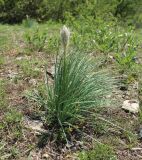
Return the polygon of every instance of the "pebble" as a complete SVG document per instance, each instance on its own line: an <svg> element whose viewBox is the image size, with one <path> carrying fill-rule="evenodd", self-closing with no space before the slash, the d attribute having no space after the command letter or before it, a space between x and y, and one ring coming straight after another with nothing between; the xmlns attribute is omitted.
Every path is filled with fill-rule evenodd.
<svg viewBox="0 0 142 160"><path fill-rule="evenodd" d="M136 100L126 100L123 102L122 109L123 109L132 113L138 113L139 111L139 102Z"/></svg>

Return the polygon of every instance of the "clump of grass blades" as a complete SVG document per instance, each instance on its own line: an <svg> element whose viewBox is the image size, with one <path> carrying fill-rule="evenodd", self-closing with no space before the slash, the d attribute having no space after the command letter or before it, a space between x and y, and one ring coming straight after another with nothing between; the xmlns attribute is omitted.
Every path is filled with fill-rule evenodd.
<svg viewBox="0 0 142 160"><path fill-rule="evenodd" d="M46 73L47 85L47 97L43 97L39 94L37 94L32 98L35 100L43 107L43 105L46 110L45 115L46 124L55 130L58 138L65 137L68 144L68 139L70 134L68 131L70 127L80 131L74 127L76 124L79 125L83 123L86 123L88 119L93 119L94 114L93 114L93 109L97 107L102 106L105 101L105 95L110 94L112 87L112 82L109 76L103 72L95 72L95 66L93 60L92 62L92 57L90 57L85 54L75 50L73 50L67 53L67 48L69 41L70 33L69 29L64 25L61 31L62 46L64 51L62 55L56 57L55 70L54 80L52 85L48 84L48 77ZM60 136L61 133L61 137Z"/></svg>
<svg viewBox="0 0 142 160"><path fill-rule="evenodd" d="M41 98L37 97L41 105L41 100L43 105L46 109L46 116L45 114L46 122L53 128L57 127L58 129L63 131L64 136L67 141L67 135L66 131L68 127L73 125L78 124L83 121L85 122L87 118L86 114L87 114L96 107L102 106L105 101L105 95L110 94L112 87L112 81L108 75L102 72L95 72L95 67L93 63L91 58L84 54L79 53L74 51L67 55L63 55L59 58L56 61L55 69L55 73L53 85L49 85L47 82L47 98Z"/></svg>

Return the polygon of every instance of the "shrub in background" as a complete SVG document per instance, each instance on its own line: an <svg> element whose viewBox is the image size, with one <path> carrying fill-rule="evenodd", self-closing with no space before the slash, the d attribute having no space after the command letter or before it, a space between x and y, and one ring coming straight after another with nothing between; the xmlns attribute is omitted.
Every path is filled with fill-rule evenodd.
<svg viewBox="0 0 142 160"><path fill-rule="evenodd" d="M84 1L80 0L69 1L59 0L36 0L28 1L30 0L15 0L11 1L7 0L1 0L0 3L0 21L6 23L15 23L20 22L24 19L25 19L28 14L30 18L35 18L39 21L43 20L47 20L51 19L56 20L63 20L65 12L69 12L73 13L74 16L78 16L79 12L82 12L79 10L81 10L91 4L92 4L93 7L94 1L95 0L92 0L89 2ZM93 8L90 12L94 12Z"/></svg>
<svg viewBox="0 0 142 160"><path fill-rule="evenodd" d="M133 24L139 26L142 22L141 16L142 14L141 10L142 8L141 6L142 2L139 0L132 1L132 0L98 0L100 1L94 0L85 1L81 0L73 0L69 1L61 0L31 0L33 1L25 0L12 0L14 1L6 0L0 0L0 22L7 23L13 23L22 22L22 20L26 18L28 14L30 18L34 18L39 21L52 19L53 20L57 20L57 21L61 20L65 20L65 15L68 11L72 16L77 18L81 16L87 17L88 16L93 16L91 17L96 18L100 17L104 19L110 15L112 15L117 18L129 24Z"/></svg>
<svg viewBox="0 0 142 160"><path fill-rule="evenodd" d="M94 19L90 17L85 18L83 17L78 20L75 19L75 18L68 14L66 18L66 21L69 26L72 27L73 33L71 39L72 37L72 43L71 45L79 50L81 50L90 53L99 53L103 53L103 55L104 63L108 58L109 54L113 56L115 60L119 65L120 67L124 69L132 67L135 63L136 54L137 48L137 41L135 37L133 36L134 34L134 29L131 27L121 27L116 20L117 19L113 19L113 21L109 21L107 22L101 19Z"/></svg>
<svg viewBox="0 0 142 160"><path fill-rule="evenodd" d="M22 20L26 18L26 15L28 15L32 18L34 18L38 17L38 15L36 11L39 7L40 1L38 0L28 1L30 0L15 0L11 1L7 0L1 0L0 3L0 21L4 23L13 23L22 22Z"/></svg>
<svg viewBox="0 0 142 160"><path fill-rule="evenodd" d="M116 61L119 65L121 69L125 70L126 69L132 69L133 66L136 65L137 49L137 40L134 38L133 29L129 29L129 32L126 32L122 34L119 34L117 38L118 44L118 46L116 52L114 56Z"/></svg>
<svg viewBox="0 0 142 160"><path fill-rule="evenodd" d="M74 46L80 50L83 50L87 52L95 52L93 51L107 53L113 51L116 43L115 38L116 36L114 31L116 27L115 27L116 25L115 20L111 22L107 22L99 18L95 19L92 17L81 17L81 18L77 20L73 17L71 15L67 15L66 19L66 23L71 27L73 31L72 40Z"/></svg>
<svg viewBox="0 0 142 160"><path fill-rule="evenodd" d="M40 31L38 27L34 28L31 28L33 29L27 31L24 36L25 40L25 41L27 45L26 47L31 51L39 51L37 52L43 51L45 46L47 37L47 33L41 30Z"/></svg>

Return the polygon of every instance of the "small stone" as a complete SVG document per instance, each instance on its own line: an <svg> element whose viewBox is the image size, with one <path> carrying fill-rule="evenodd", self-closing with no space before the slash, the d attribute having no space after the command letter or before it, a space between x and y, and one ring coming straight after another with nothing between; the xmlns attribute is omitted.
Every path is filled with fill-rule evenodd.
<svg viewBox="0 0 142 160"><path fill-rule="evenodd" d="M19 61L24 59L28 59L26 60L30 59L30 56L20 56L16 57L16 60L20 60Z"/></svg>
<svg viewBox="0 0 142 160"><path fill-rule="evenodd" d="M139 111L139 102L135 100L126 100L123 102L122 109L123 109L132 113L138 113Z"/></svg>
<svg viewBox="0 0 142 160"><path fill-rule="evenodd" d="M31 84L34 86L38 85L37 84L37 81L34 79L30 79L29 82Z"/></svg>
<svg viewBox="0 0 142 160"><path fill-rule="evenodd" d="M29 118L25 117L24 119L25 127L30 129L34 131L36 134L43 133L47 133L47 132L43 127L43 123L41 121L37 120L30 120Z"/></svg>
<svg viewBox="0 0 142 160"><path fill-rule="evenodd" d="M22 57L17 57L16 60L22 60L24 58Z"/></svg>
<svg viewBox="0 0 142 160"><path fill-rule="evenodd" d="M133 88L137 90L139 88L139 84L140 83L136 82L133 84Z"/></svg>
<svg viewBox="0 0 142 160"><path fill-rule="evenodd" d="M46 154L44 154L43 153L42 158L47 160L48 158L49 160L49 156L46 152Z"/></svg>
<svg viewBox="0 0 142 160"><path fill-rule="evenodd" d="M139 132L139 136L141 140L142 137L142 127Z"/></svg>
<svg viewBox="0 0 142 160"><path fill-rule="evenodd" d="M17 72L13 72L12 70L8 70L8 74L7 77L11 79L13 79L19 74Z"/></svg>
<svg viewBox="0 0 142 160"><path fill-rule="evenodd" d="M55 75L55 66L52 66L51 69L51 74L54 75Z"/></svg>
<svg viewBox="0 0 142 160"><path fill-rule="evenodd" d="M117 95L118 98L122 98L122 95Z"/></svg>
<svg viewBox="0 0 142 160"><path fill-rule="evenodd" d="M111 98L111 95L107 95L106 98Z"/></svg>
<svg viewBox="0 0 142 160"><path fill-rule="evenodd" d="M115 59L112 55L108 55L108 57L112 62L116 60Z"/></svg>

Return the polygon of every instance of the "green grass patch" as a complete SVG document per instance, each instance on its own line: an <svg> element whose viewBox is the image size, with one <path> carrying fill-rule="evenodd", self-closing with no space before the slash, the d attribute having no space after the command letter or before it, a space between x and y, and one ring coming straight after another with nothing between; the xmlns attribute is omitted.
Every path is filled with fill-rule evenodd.
<svg viewBox="0 0 142 160"><path fill-rule="evenodd" d="M7 104L6 95L7 97L6 90L6 82L3 81L5 80L0 80L0 110L6 109L7 105Z"/></svg>
<svg viewBox="0 0 142 160"><path fill-rule="evenodd" d="M22 71L24 76L29 77L36 78L40 75L41 71L40 67L45 64L44 63L43 61L43 63L40 61L36 59L24 59L22 60L17 60L16 62L19 66Z"/></svg>
<svg viewBox="0 0 142 160"><path fill-rule="evenodd" d="M5 62L5 59L3 55L0 55L0 69Z"/></svg>
<svg viewBox="0 0 142 160"><path fill-rule="evenodd" d="M20 138L22 135L22 122L21 124L22 118L22 114L15 109L11 110L9 109L4 115L3 120L4 121L0 122L0 128L1 134L0 134L3 138L5 134L5 133L9 134L9 138L15 139L15 140Z"/></svg>
<svg viewBox="0 0 142 160"><path fill-rule="evenodd" d="M106 145L101 144L97 144L93 150L85 151L81 151L83 152L79 153L79 160L117 160L117 158L112 148Z"/></svg>

